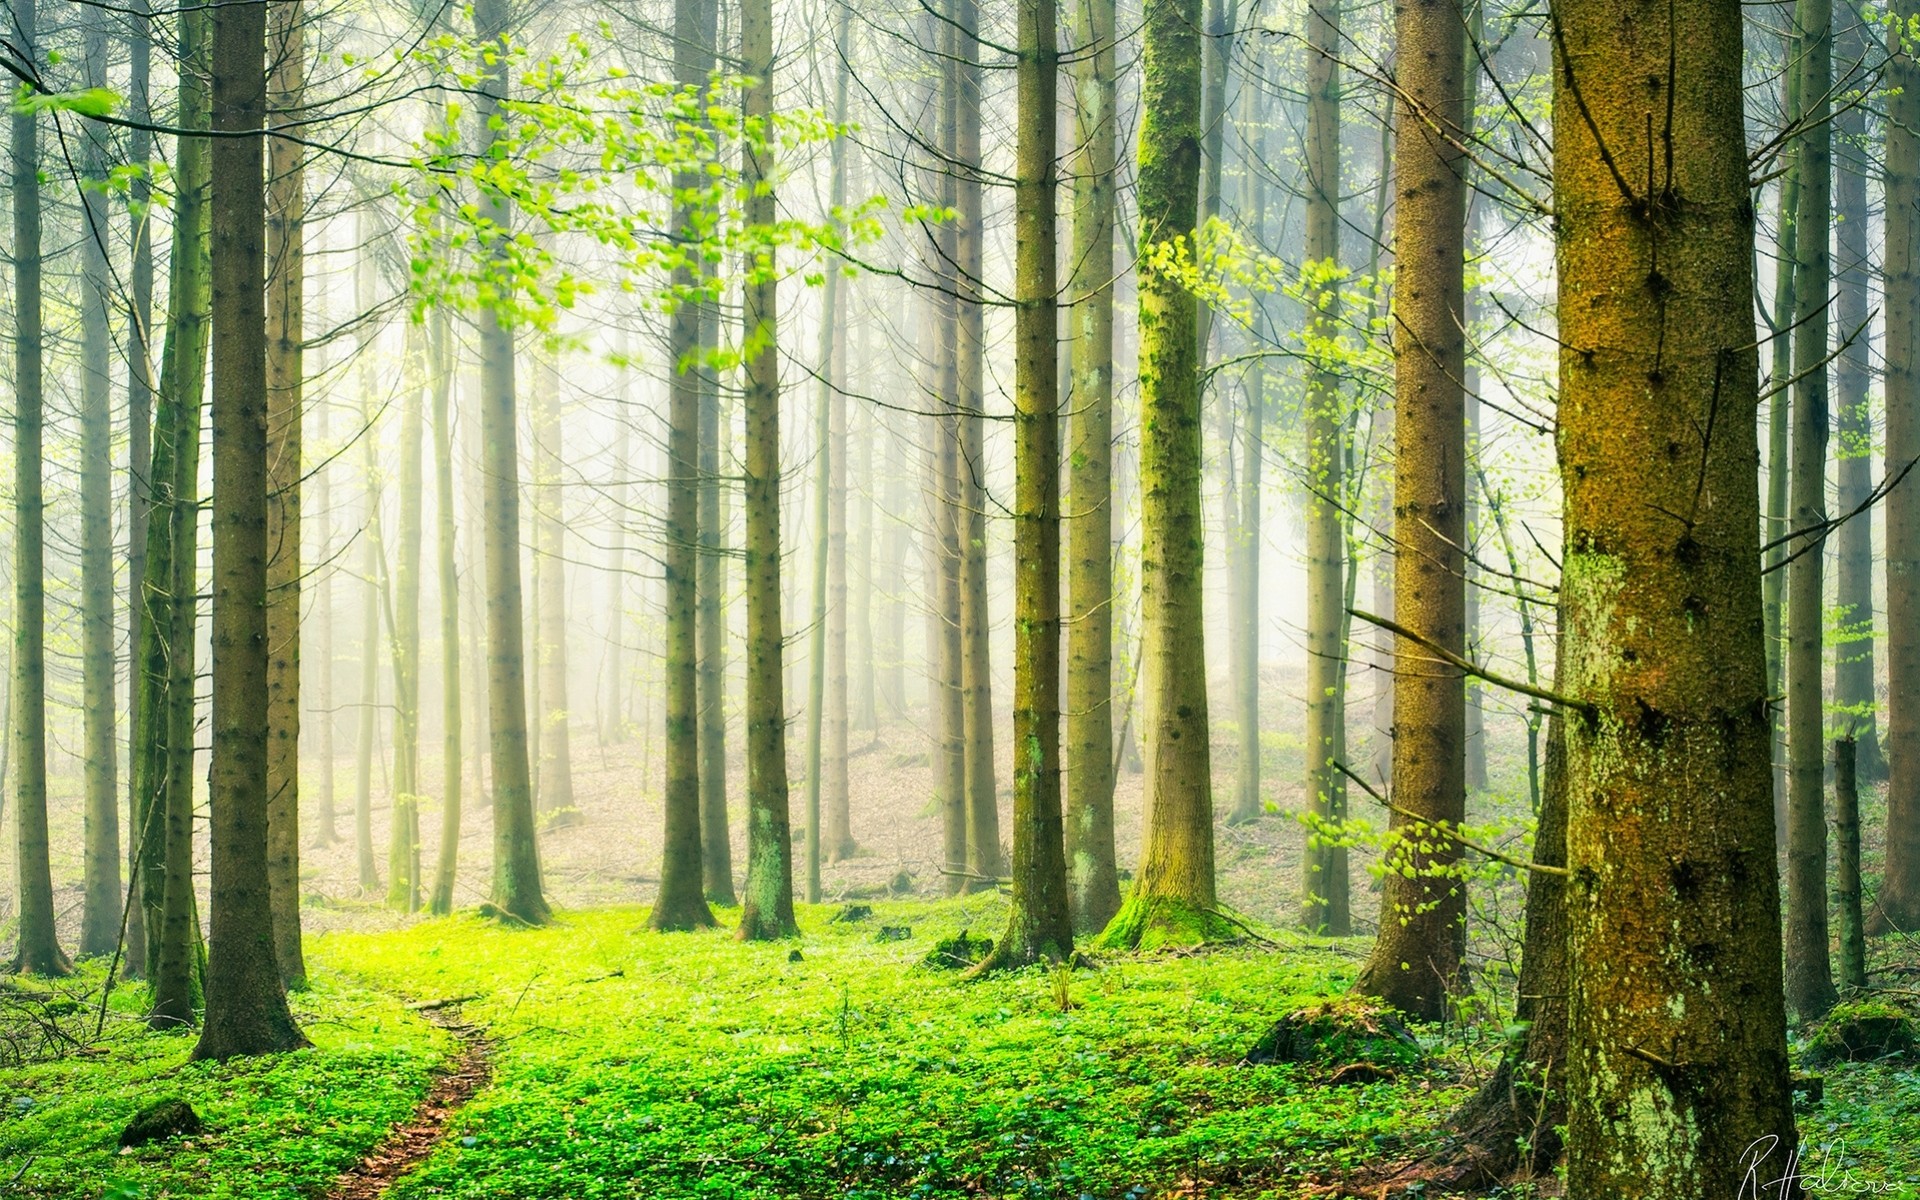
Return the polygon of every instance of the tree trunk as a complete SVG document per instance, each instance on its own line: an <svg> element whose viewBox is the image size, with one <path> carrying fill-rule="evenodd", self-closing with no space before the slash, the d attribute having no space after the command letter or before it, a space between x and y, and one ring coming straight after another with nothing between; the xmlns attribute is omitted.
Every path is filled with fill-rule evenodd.
<svg viewBox="0 0 1920 1200"><path fill-rule="evenodd" d="M463 806L463 741L459 583L456 559L452 441L452 405L454 350L450 314L437 308L429 318L432 407L432 428L436 493L436 564L439 607L442 695L442 818L436 868L428 908L436 916L452 912Z"/></svg>
<svg viewBox="0 0 1920 1200"><path fill-rule="evenodd" d="M83 181L81 247L81 515L82 701L84 713L84 904L79 956L111 956L119 944L122 903L117 773L112 488L111 343L108 246L111 233L106 184L108 162L107 127L88 122L80 130ZM82 13L86 86L105 88L108 76L108 28L105 10L90 7Z"/></svg>
<svg viewBox="0 0 1920 1200"><path fill-rule="evenodd" d="M422 460L424 437L423 391L428 384L421 326L409 323L405 337L399 437L399 518L392 580L391 657L394 680L394 762L387 890L387 906L407 914L418 910L421 902L420 783L419 775L420 649L419 607L424 495Z"/></svg>
<svg viewBox="0 0 1920 1200"><path fill-rule="evenodd" d="M1116 526L1111 466L1113 436L1115 175L1118 139L1116 17L1113 0L1075 0L1073 7L1075 135L1071 294L1072 354L1068 531L1069 549L1069 606L1066 717L1066 846L1074 930L1084 936L1097 935L1119 908L1113 808L1114 692L1112 662L1115 597L1112 543Z"/></svg>
<svg viewBox="0 0 1920 1200"><path fill-rule="evenodd" d="M267 497L268 793L268 872L276 953L284 985L292 990L306 986L306 970L301 943L299 803L301 712L300 618L302 589L303 400L305 147L283 138L268 141L269 185L267 220ZM305 87L304 6L299 0L276 4L270 12L271 64L267 107L283 121L300 119Z"/></svg>
<svg viewBox="0 0 1920 1200"><path fill-rule="evenodd" d="M1847 102L1834 117L1834 126L1844 145L1834 164L1835 207L1833 223L1840 257L1836 265L1838 338L1842 342L1835 368L1838 490L1836 512L1844 515L1864 506L1871 491L1874 432L1868 393L1871 376L1869 213L1865 164L1856 159L1867 142L1865 107ZM1860 776L1872 782L1886 779L1886 763L1879 743L1875 670L1872 521L1864 512L1836 530L1838 619L1835 648L1835 705L1855 732ZM1835 41L1844 70L1867 60L1868 49L1857 5L1844 5Z"/></svg>
<svg viewBox="0 0 1920 1200"><path fill-rule="evenodd" d="M726 729L726 653L728 630L725 604L727 515L722 500L730 484L722 476L721 441L729 423L723 420L719 385L710 366L698 368L701 431L700 448L701 489L699 518L701 556L698 565L699 609L698 613L699 665L701 832L703 891L710 903L732 905L735 901L728 812ZM699 345L709 346L718 338L719 330L713 306L701 305ZM710 32L714 6L705 3L704 8Z"/></svg>
<svg viewBox="0 0 1920 1200"><path fill-rule="evenodd" d="M1144 690L1147 745L1147 816L1144 854L1133 889L1101 937L1108 947L1191 945L1228 931L1216 910L1210 758L1204 643L1200 401L1196 301L1191 291L1155 261L1156 249L1192 236L1197 212L1200 165L1202 41L1198 0L1169 0L1145 11L1139 193L1141 230L1138 290Z"/></svg>
<svg viewBox="0 0 1920 1200"><path fill-rule="evenodd" d="M956 81L953 164L955 195L957 313L955 398L958 450L955 472L956 534L960 564L959 631L961 642L961 668L958 678L963 700L964 786L967 799L967 865L973 887L985 887L1005 870L1000 839L995 761L987 578L985 461L983 449L984 283L984 231L982 205L982 88L978 0L953 0L952 11L957 42L954 66Z"/></svg>
<svg viewBox="0 0 1920 1200"><path fill-rule="evenodd" d="M748 877L738 936L745 941L797 935L793 910L782 666L779 501L779 396L775 251L770 245L755 249L755 266L744 288L742 341L745 357L744 568L747 605L747 673ZM744 93L744 116L749 122L770 120L773 109L774 38L771 0L741 0L741 64L753 80ZM766 229L775 222L774 167L772 147L750 148L745 152L746 222L750 229Z"/></svg>
<svg viewBox="0 0 1920 1200"><path fill-rule="evenodd" d="M15 628L14 666L17 710L14 718L18 893L18 944L12 968L23 973L62 976L72 969L56 938L47 819L47 765L44 553L42 260L38 122L34 111L17 105L12 116L12 176L14 304ZM41 57L36 41L36 0L17 0L11 7L14 40L36 61Z"/></svg>
<svg viewBox="0 0 1920 1200"><path fill-rule="evenodd" d="M698 611L699 607L701 411L700 356L701 308L684 302L669 315L668 352L671 367L665 475L667 536L661 557L664 576L665 763L663 852L660 890L649 919L649 927L663 932L712 927L716 922L702 889ZM682 89L705 89L711 56L704 51L701 0L677 0L674 11L676 81ZM672 284L677 292L690 293L698 283L695 252L673 269ZM693 215L687 206L677 206L673 217L675 241L693 238ZM677 194L692 194L701 182L691 170L677 173L674 183Z"/></svg>
<svg viewBox="0 0 1920 1200"><path fill-rule="evenodd" d="M1013 737L1015 753L1011 908L1007 929L995 951L976 971L1072 958L1073 922L1066 868L1059 778L1060 674L1059 480L1056 226L1058 49L1054 0L1020 0L1017 10L1015 209L1015 663Z"/></svg>
<svg viewBox="0 0 1920 1200"><path fill-rule="evenodd" d="M556 352L538 358L531 419L535 508L534 553L539 593L535 618L539 674L537 690L541 703L533 718L539 723L537 805L543 814L567 813L562 825L578 821L571 769L566 589L566 524L562 465L564 460L559 388L560 379Z"/></svg>
<svg viewBox="0 0 1920 1200"><path fill-rule="evenodd" d="M1860 834L1857 777L1858 744L1853 737L1834 740L1834 751L1836 870L1832 900L1839 917L1840 989L1856 996L1867 988L1864 927L1860 870Z"/></svg>
<svg viewBox="0 0 1920 1200"><path fill-rule="evenodd" d="M134 759L135 790L142 813L141 889L151 995L148 1023L157 1029L191 1025L195 1018L199 954L193 880L193 808L200 443L210 307L210 139L181 137L177 149L167 337L163 350L151 473L155 518L147 528L147 569L137 649L142 691L136 721L139 750ZM181 13L177 30L181 70L177 121L182 129L204 128L210 116L206 71L211 19L208 9Z"/></svg>
<svg viewBox="0 0 1920 1200"><path fill-rule="evenodd" d="M1788 1003L1803 1020L1818 1019L1833 1003L1827 911L1825 787L1824 591L1823 586L1827 449L1830 416L1827 369L1831 267L1827 231L1831 221L1831 0L1799 0L1801 95L1805 99L1807 124L1800 136L1799 158L1802 169L1796 227L1808 235L1797 239L1795 290L1804 310L1793 330L1796 377L1793 389L1792 529L1813 531L1789 542L1787 625L1788 804L1786 950Z"/></svg>
<svg viewBox="0 0 1920 1200"><path fill-rule="evenodd" d="M1920 931L1920 488L1894 487L1885 500L1889 702L1886 746L1889 768L1883 885L1869 922L1870 934ZM1894 39L1889 48L1885 167L1886 246L1884 251L1886 462L1897 471L1920 456L1920 294L1920 93L1920 74L1910 39ZM1901 0L1891 10L1903 24L1920 15L1920 2Z"/></svg>
<svg viewBox="0 0 1920 1200"><path fill-rule="evenodd" d="M1795 336L1792 331L1798 310L1796 291L1797 219L1801 182L1806 172L1793 140L1784 148L1785 172L1779 185L1775 251L1774 307L1770 388L1766 510L1766 570L1763 575L1763 617L1766 629L1770 696L1785 695L1784 634L1791 471L1791 389ZM1782 121L1791 128L1800 121L1803 76L1796 10L1788 8L1788 28L1783 38ZM1776 842L1783 852L1787 844L1787 750L1781 709L1775 708L1771 754L1774 761Z"/></svg>
<svg viewBox="0 0 1920 1200"><path fill-rule="evenodd" d="M310 621L317 638L313 657L318 659L318 676L314 689L318 730L318 796L316 800L316 823L312 844L316 848L329 848L340 840L336 822L336 735L335 686L336 664L335 639L335 571L326 570L317 572L311 584L317 592ZM332 554L333 521L333 462L316 463L312 477L318 528L313 542L322 558ZM333 455L331 406L319 406L319 438L323 453Z"/></svg>
<svg viewBox="0 0 1920 1200"><path fill-rule="evenodd" d="M1337 0L1313 0L1308 15L1308 140L1306 162L1307 203L1303 268L1310 282L1308 345L1313 360L1306 394L1306 499L1308 594L1306 663L1308 811L1313 822L1338 822L1346 813L1345 777L1338 766L1344 748L1345 602L1345 416L1337 357L1340 169L1339 80L1340 27ZM1338 836L1308 829L1302 889L1304 927L1333 937L1351 933L1346 854Z"/></svg>
<svg viewBox="0 0 1920 1200"><path fill-rule="evenodd" d="M140 712L143 669L139 657L139 636L145 597L147 533L153 509L152 446L153 363L152 358L153 275L151 180L143 169L129 183L128 201L132 231L127 323L128 395L127 591L130 656L127 685L128 867L131 879L139 880L145 840L159 840L159 832L144 820L148 808L134 779L134 765L141 755ZM129 39L129 113L136 125L151 122L150 84L152 47L151 13L144 0L136 0L131 16L134 31ZM123 970L127 978L144 978L149 967L146 951L146 908L137 886L126 917ZM143 168L152 156L152 134L143 128L129 132L128 161ZM11 745L11 730L0 731L0 753Z"/></svg>
<svg viewBox="0 0 1920 1200"><path fill-rule="evenodd" d="M1741 90L1742 10L1730 0L1675 6L1660 0L1563 0L1556 7L1553 122L1560 352L1559 457L1566 504L1562 593L1565 692L1584 708L1567 715L1569 1006L1567 1195L1591 1199L1735 1195L1750 1172L1791 1162L1794 1136L1782 995L1779 899L1769 837L1768 707L1760 591L1756 341L1751 297L1753 224Z"/></svg>
<svg viewBox="0 0 1920 1200"><path fill-rule="evenodd" d="M372 843L372 797L379 703L380 624L380 581L385 571L380 519L377 418L373 395L378 383L373 326L368 322L357 340L360 400L360 441L364 494L361 539L362 598L359 684L356 739L355 848L359 887L364 896L374 895L381 886ZM356 222L358 248L355 268L357 311L369 315L375 306L371 240L375 236L371 217L363 207Z"/></svg>
<svg viewBox="0 0 1920 1200"><path fill-rule="evenodd" d="M264 146L258 137L215 138L211 151L212 305L212 751L209 773L212 858L205 1022L191 1057L216 1060L297 1049L308 1044L288 1009L277 951L268 864L268 729L260 715L268 711L268 451ZM212 9L212 127L225 132L259 131L267 119L266 2Z"/></svg>
<svg viewBox="0 0 1920 1200"><path fill-rule="evenodd" d="M1462 312L1466 342L1462 380L1466 418L1466 458L1479 462L1481 427L1481 383L1479 346L1474 340L1482 298L1476 281L1463 289ZM1465 680L1463 734L1465 788L1470 793L1485 791L1488 784L1483 685L1471 675ZM1489 53L1484 36L1484 0L1466 0L1467 42L1463 55L1463 107L1466 142L1477 146L1476 115L1483 56ZM1469 559L1465 571L1463 644L1473 661L1484 661L1482 618L1483 587L1478 566ZM1466 255L1478 259L1485 205L1481 192L1476 187L1468 192L1464 234ZM1480 544L1481 517L1475 489L1469 483L1464 490L1463 544L1471 555ZM1468 184L1478 183L1469 164Z"/></svg>
<svg viewBox="0 0 1920 1200"><path fill-rule="evenodd" d="M1403 626L1455 655L1464 653L1465 446L1463 297L1464 289L1465 158L1460 143L1466 117L1463 104L1464 26L1460 0L1404 0L1396 10L1398 61L1394 330L1396 618ZM1401 839L1388 852L1406 871L1389 871L1384 880L1379 937L1354 986L1421 1020L1440 1020L1458 980L1465 940L1463 884L1450 875L1460 847L1433 829L1461 822L1465 817L1464 692L1461 673L1437 662L1428 646L1402 636L1396 645L1392 792L1397 807L1388 828Z"/></svg>
<svg viewBox="0 0 1920 1200"><path fill-rule="evenodd" d="M521 644L524 630L520 562L520 497L514 331L494 309L484 307L476 320L481 356L481 420L489 702L493 803L493 862L491 904L523 922L542 925L551 917L541 886L527 740L526 682ZM476 101L477 124L484 132L480 154L487 154L496 135L491 125L507 92L507 42L509 10L504 0L476 0L473 12L477 39L500 46L496 61L483 78ZM486 251L500 264L511 219L510 203L497 192L482 191L480 214L497 233Z"/></svg>

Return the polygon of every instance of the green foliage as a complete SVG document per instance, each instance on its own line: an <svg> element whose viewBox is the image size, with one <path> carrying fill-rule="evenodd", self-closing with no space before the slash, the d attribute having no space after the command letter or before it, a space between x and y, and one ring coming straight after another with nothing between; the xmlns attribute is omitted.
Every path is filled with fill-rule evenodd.
<svg viewBox="0 0 1920 1200"><path fill-rule="evenodd" d="M16 94L15 111L31 113L66 112L83 117L97 119L111 116L122 102L122 96L107 88L91 88L62 92L41 92L30 89L23 85Z"/></svg>
<svg viewBox="0 0 1920 1200"><path fill-rule="evenodd" d="M310 989L290 997L297 1017L316 1045L310 1052L221 1064L187 1061L192 1035L151 1033L140 1020L146 989L124 983L114 992L103 1035L94 1046L55 1061L0 1072L0 1180L24 1170L10 1195L92 1200L96 1197L185 1197L260 1200L316 1195L380 1141L390 1126L405 1119L429 1088L431 1068L447 1055L450 1038L407 1011L401 1001L325 968L314 971ZM167 1139L122 1154L118 1147L122 1131L141 1108L161 1096L189 1103L206 1125L199 1136ZM97 986L103 965L86 964L86 977Z"/></svg>
<svg viewBox="0 0 1920 1200"><path fill-rule="evenodd" d="M498 1047L495 1085L458 1114L452 1137L396 1197L787 1197L1132 1196L1294 1189L1303 1177L1371 1160L1411 1122L1430 1125L1460 1092L1434 1079L1327 1089L1291 1065L1245 1071L1239 1059L1282 1012L1346 988L1351 961L1321 949L1276 953L1240 946L1197 957L1121 958L1073 977L1065 1012L1057 976L1040 968L962 984L914 967L937 940L1005 919L1003 901L978 898L942 903L876 902L874 920L914 926L914 941L876 945L859 923L831 923L832 908L801 908L805 961L788 963L786 945L737 944L724 933L647 934L642 909L570 914L556 928L511 932L458 916L393 934L329 937L318 956L423 996L479 994L462 1016L487 1026Z"/></svg>

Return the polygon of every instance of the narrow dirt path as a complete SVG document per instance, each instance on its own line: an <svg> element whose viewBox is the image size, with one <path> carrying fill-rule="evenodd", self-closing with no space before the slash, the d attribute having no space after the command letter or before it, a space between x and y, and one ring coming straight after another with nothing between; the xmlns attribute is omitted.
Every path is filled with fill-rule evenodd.
<svg viewBox="0 0 1920 1200"><path fill-rule="evenodd" d="M460 1020L460 998L413 1006L426 1020L452 1033L462 1044L451 1064L435 1068L436 1080L408 1122L392 1129L384 1140L358 1164L341 1174L327 1194L327 1200L380 1200L396 1181L418 1167L442 1140L450 1116L491 1081L493 1048L479 1027Z"/></svg>

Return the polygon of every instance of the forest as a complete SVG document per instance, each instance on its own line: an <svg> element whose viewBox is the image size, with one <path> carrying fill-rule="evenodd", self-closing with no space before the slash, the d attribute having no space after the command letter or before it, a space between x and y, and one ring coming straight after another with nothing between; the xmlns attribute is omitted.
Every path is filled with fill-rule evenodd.
<svg viewBox="0 0 1920 1200"><path fill-rule="evenodd" d="M0 61L9 98L0 279L0 656L0 1199L1288 1200L1339 1196L1705 1200L1920 1193L1920 0L4 0Z"/></svg>

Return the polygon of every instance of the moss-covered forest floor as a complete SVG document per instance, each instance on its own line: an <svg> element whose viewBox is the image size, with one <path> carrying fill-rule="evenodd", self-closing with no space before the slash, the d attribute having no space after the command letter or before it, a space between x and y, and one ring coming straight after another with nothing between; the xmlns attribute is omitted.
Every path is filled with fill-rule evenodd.
<svg viewBox="0 0 1920 1200"><path fill-rule="evenodd" d="M513 931L465 914L378 933L334 932L313 938L314 985L296 999L315 1049L273 1060L187 1065L187 1037L147 1033L137 1022L139 988L117 990L103 1034L56 1062L0 1071L0 1194L84 1200L177 1197L287 1198L350 1195L343 1178L406 1124L464 1046L418 1005L448 1000L489 1045L491 1078L446 1118L429 1153L386 1194L396 1197L586 1198L965 1197L1308 1197L1439 1145L1443 1115L1496 1053L1493 1031L1422 1029L1433 1058L1372 1081L1335 1085L1329 1066L1243 1063L1247 1051L1276 1018L1346 986L1364 943L1286 936L1182 956L1110 957L1074 973L1036 970L971 984L919 964L936 940L964 929L997 935L1004 901L979 898L876 903L865 920L836 921L837 906L804 907L799 942L742 946L723 930L667 936L645 932L642 907L569 911L550 929ZM1861 1177L1898 1185L1884 1195L1920 1196L1920 1078L1892 1067L1840 1066L1826 1071L1827 1100L1804 1131L1844 1141ZM175 1095L195 1106L205 1131L121 1154L118 1133L141 1105ZM97 997L98 972L64 986Z"/></svg>

